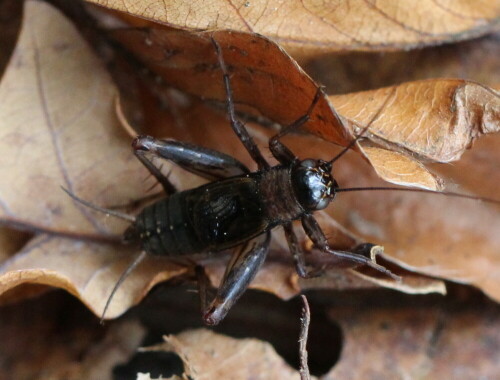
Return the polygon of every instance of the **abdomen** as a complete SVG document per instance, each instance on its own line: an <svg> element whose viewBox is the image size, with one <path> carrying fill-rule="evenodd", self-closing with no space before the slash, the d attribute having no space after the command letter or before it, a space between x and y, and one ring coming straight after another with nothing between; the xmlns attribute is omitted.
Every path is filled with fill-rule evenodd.
<svg viewBox="0 0 500 380"><path fill-rule="evenodd" d="M258 180L252 176L248 177L242 176L214 182L198 188L176 193L145 208L136 218L135 226L140 234L143 247L149 254L176 256L218 251L236 246L265 231L267 227L267 222L258 187Z"/></svg>

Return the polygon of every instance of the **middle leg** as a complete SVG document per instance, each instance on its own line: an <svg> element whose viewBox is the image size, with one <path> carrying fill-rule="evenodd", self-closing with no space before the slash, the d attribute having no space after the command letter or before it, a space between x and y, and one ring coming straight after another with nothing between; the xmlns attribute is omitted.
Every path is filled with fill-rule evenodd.
<svg viewBox="0 0 500 380"><path fill-rule="evenodd" d="M250 155L255 162L257 163L259 170L271 167L269 164L264 158L262 154L252 138L249 134L244 124L237 119L234 107L233 93L232 91L229 73L226 66L219 43L212 37L212 42L215 48L221 70L223 74L223 77L227 100L227 109L231 125L232 128Z"/></svg>
<svg viewBox="0 0 500 380"><path fill-rule="evenodd" d="M284 225L285 234L290 251L292 253L296 270L299 276L303 278L311 278L320 276L323 272L323 268L315 269L311 269L307 267L304 252L298 241L297 237L293 229L292 223L291 222Z"/></svg>

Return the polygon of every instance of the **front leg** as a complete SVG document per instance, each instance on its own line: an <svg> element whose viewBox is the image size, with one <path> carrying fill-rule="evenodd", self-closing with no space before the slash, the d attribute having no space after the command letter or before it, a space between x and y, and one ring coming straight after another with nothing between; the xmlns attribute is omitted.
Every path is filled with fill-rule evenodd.
<svg viewBox="0 0 500 380"><path fill-rule="evenodd" d="M206 297L206 277L198 271L199 287L202 306L203 319L207 325L216 325L224 318L229 310L240 297L247 288L257 273L264 261L268 252L271 233L267 232L243 244L239 250L234 253L229 262L214 300L207 307L205 303Z"/></svg>
<svg viewBox="0 0 500 380"><path fill-rule="evenodd" d="M306 264L305 255L303 250L299 243L296 235L293 229L292 223L291 222L284 225L284 230L288 245L291 253L292 253L296 270L299 276L303 278L311 278L320 276L324 271L321 269L317 269L312 270L307 268Z"/></svg>
<svg viewBox="0 0 500 380"><path fill-rule="evenodd" d="M318 86L315 96L308 109L305 115L302 116L289 125L285 127L283 127L281 131L270 139L269 144L269 148L274 157L282 164L286 165L295 162L297 158L290 149L283 144L280 140L280 138L292 131L293 131L299 128L308 121L311 119L311 115L321 96L324 95L322 88Z"/></svg>
<svg viewBox="0 0 500 380"><path fill-rule="evenodd" d="M307 214L302 217L302 224L305 231L316 247L323 252L331 254L342 260L347 260L356 264L368 266L400 282L400 277L394 274L386 268L376 263L369 258L359 254L347 251L340 251L331 249L323 232L317 222L311 214Z"/></svg>

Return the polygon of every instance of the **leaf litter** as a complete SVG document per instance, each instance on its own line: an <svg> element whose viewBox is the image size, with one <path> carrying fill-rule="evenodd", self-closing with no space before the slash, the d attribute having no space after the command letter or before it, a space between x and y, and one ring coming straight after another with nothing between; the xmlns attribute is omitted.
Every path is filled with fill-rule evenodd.
<svg viewBox="0 0 500 380"><path fill-rule="evenodd" d="M341 209L338 214L332 213L338 222L361 237L376 237L386 248L384 255L388 260L392 260L409 269L443 278L474 284L481 288L493 298L498 297L496 279L480 275L491 271L491 267L497 267L493 254L498 244L494 238L494 230L498 231L498 216L489 208L477 203L469 204L465 202L446 201L445 210L453 210L458 207L460 212L447 211L436 218L432 217L427 227L428 216L434 214L443 200L422 202L422 197L405 196L371 198L364 203L355 198L343 205L337 202L335 209ZM414 122L411 115L403 115L404 108L383 114L390 120L380 124L380 129L372 128L372 145L363 146L364 152L376 149L380 151L376 154L401 154L406 159L425 156L430 161L435 160L436 151L440 158L444 151L444 161L458 158L471 143L472 139L483 133L493 131L489 126L498 127L498 96L494 90L463 81L436 81L430 84L423 83L406 84L415 86L428 94L414 104L425 105L438 105L441 109L428 107L428 125L438 125L443 129L434 131L436 139L446 141L437 148L427 140L412 140L406 135L388 135L383 125L389 125L399 117L410 125ZM113 247L84 242L75 242L55 236L42 236L37 238L17 254L3 263L2 270L6 270L0 280L4 291L25 282L39 283L62 287L81 298L96 314L100 314L107 292L114 282L112 274L117 275L121 272L126 261L114 260L119 255ZM94 115L76 128L77 132L70 133L64 140L65 145L73 147L71 154L81 157L80 148L95 161L90 161L82 168L68 159L74 166L69 166L77 179L70 178L78 194L99 204L105 204L107 198L103 194L114 194L113 202L123 204L142 195L144 190L142 182L144 171L136 164L128 146L127 138L117 127L117 122L113 113L113 96L108 96L101 103L107 110L103 111L104 117ZM75 232L83 236L105 232L119 233L124 227L93 215L82 215L81 210L70 210L75 207L62 193L58 196L54 196L59 190L51 186L45 195L39 191L53 181L57 185L65 180L64 174L56 173L61 160L47 155L47 151L33 149L34 154L23 155L18 152L8 157L17 157L16 161L6 162L9 166L15 164L16 170L31 170L48 178L28 178L30 193L25 194L21 191L29 189L16 185L24 183L13 181L20 200L28 200L22 204L12 194L2 217L4 223L16 224L41 231L62 233ZM47 141L56 139L65 133L81 115L88 115L88 95L82 95L83 99L71 99L76 104L80 104L82 110L76 118L74 114L65 115L63 111L70 107L63 102L51 112L49 90L43 97L27 102L12 98L17 80L13 80L11 84L7 81L9 70L0 85L0 95L5 82L10 86L6 104L29 105L28 109L37 110L30 115L26 114L39 122L20 118L17 111L14 119L4 118L10 121L14 120L18 134L10 132L7 141L14 142L13 147L31 153L31 143L43 147L48 146ZM117 294L115 309L109 311L112 317L120 314L133 304L138 302L155 283L183 273L183 268L173 267L167 263L162 273L159 263L149 262L130 280L130 284L123 289L123 294ZM349 102L350 95L345 96L345 109L339 106L341 117L357 128L370 119L370 108L355 111L360 97L365 96L365 105L377 97L373 94L351 94L358 99ZM348 157L345 169L338 168L340 179L343 175L348 185L348 172L356 171L356 186L366 181L372 185L379 180L372 173L367 174L371 169L358 158ZM291 146L296 146L299 155L311 153L311 146L319 154L330 155L328 143L320 142L316 139L301 136L289 138ZM294 115L287 115L281 104L277 110L269 102L261 105L258 100L250 98L238 101L271 118L275 115L281 115L282 120L293 119ZM183 83L175 85L189 92L212 99L223 99L218 76L209 73L214 83L203 90L196 88L185 89ZM113 165L114 160L107 156L97 159L100 149L96 148L87 151L77 142L79 136L84 141L93 141L93 146L102 141L107 153L126 163L128 168ZM444 131L457 120L474 121L471 128L463 130L458 146ZM14 55L13 61L23 70L25 60L31 56L37 64L44 61L40 51L28 44L29 53ZM44 75L55 75L31 68L22 75L37 79L36 85L22 84L26 88L39 88L32 93L40 93L40 80L52 83ZM55 127L53 136L44 136L42 132L31 134L22 131L21 125L45 125L53 123L48 128ZM329 140L345 138L346 133L341 131L333 132L335 137L329 137L330 129L325 131L317 124L304 129ZM65 82L70 75L62 75L64 69L54 70L63 80L62 89L87 87L80 82L76 83ZM206 131L209 139L215 142L213 147L217 147L218 126L200 126L200 130ZM331 121L337 120L327 100L318 116L325 117ZM302 86L313 90L313 84L307 76L302 80L299 72L296 89ZM42 3L35 8L38 15L55 15L48 6ZM88 64L89 68L82 71L97 75L100 64L96 60ZM105 132L104 128L92 133L92 126L99 124L103 126L114 125L114 132ZM101 165L112 164L101 174L91 166L97 162ZM70 28L64 30L63 36L71 36L70 49L76 39ZM395 91L401 90L403 103L411 104L412 99L405 98L404 87L398 86ZM396 204L399 208L402 202L408 203L407 211L397 215ZM364 208L369 208L377 204L371 217L361 213ZM265 136L267 131L252 126L252 133ZM279 293L293 295L294 280L290 279L291 288ZM244 82L245 77L242 73L240 79L236 74L234 78L237 89L240 81ZM47 25L57 25L53 17L43 25L44 30L48 29ZM234 43L233 34L222 35L229 40L228 48ZM36 25L29 13L28 8L25 17L31 25ZM440 251L435 249L437 241L449 249ZM424 208L417 218L410 216L421 206ZM393 173L399 171L384 163L381 168L388 169ZM456 118L457 113L449 112L453 104L458 105L456 109L460 117ZM455 240L449 243L442 241L443 237L452 236ZM203 138L202 132L194 132L194 140ZM61 41L62 51L66 51L68 40ZM459 216L461 212L471 217L467 222ZM65 92L61 90L55 94L55 99L65 99L60 94ZM81 271L80 262L85 268L85 262L89 264L90 269ZM96 138L104 132L109 134L107 139ZM48 168L37 166L43 159ZM267 285L270 292L276 289L276 285ZM37 112L41 113L48 112L49 118L46 113L36 120ZM118 186L125 180L132 186ZM299 103L306 107L309 103L302 99ZM332 103L337 106L338 98L331 98ZM439 123L433 123L438 116L443 116ZM109 183L109 173L113 173L113 182ZM130 257L130 253L122 252L124 258ZM400 163L392 157L386 161ZM240 71L250 67L241 64ZM281 92L285 91L289 85L285 83ZM379 230L371 228L375 223L379 226ZM70 152L61 152L63 159ZM76 54L83 64L87 61ZM50 56L48 61L53 65L54 60ZM354 119L358 114L363 117L359 120ZM35 7L32 2L28 2L28 7ZM402 152L394 151L394 147L398 147ZM101 77L100 82L110 81ZM248 37L237 36L244 41ZM402 172L408 171L409 163ZM266 289L266 280L261 288ZM410 243L414 241L419 241L418 245ZM128 179L139 178L137 182ZM474 252L475 256L471 257L469 252ZM89 187L88 182L96 185ZM2 132L8 130L2 126ZM91 135L81 136L86 132ZM455 144L448 148L450 142ZM32 36L37 32L30 31ZM18 50L23 46L19 43ZM56 129L62 126L62 131ZM178 177L176 181L183 182ZM250 66L253 71L257 68ZM300 116L300 109L296 111Z"/></svg>

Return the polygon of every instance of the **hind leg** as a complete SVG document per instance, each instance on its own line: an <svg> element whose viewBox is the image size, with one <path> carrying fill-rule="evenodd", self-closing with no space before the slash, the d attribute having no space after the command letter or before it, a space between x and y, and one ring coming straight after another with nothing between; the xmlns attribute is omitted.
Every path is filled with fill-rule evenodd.
<svg viewBox="0 0 500 380"><path fill-rule="evenodd" d="M135 138L132 144L133 149L136 156L150 172L160 183L168 195L176 192L175 187L153 162L151 156L168 160L178 165L186 170L210 180L215 180L248 173L249 171L244 164L230 156L220 152L192 144L170 140L162 140L147 136L140 136Z"/></svg>

